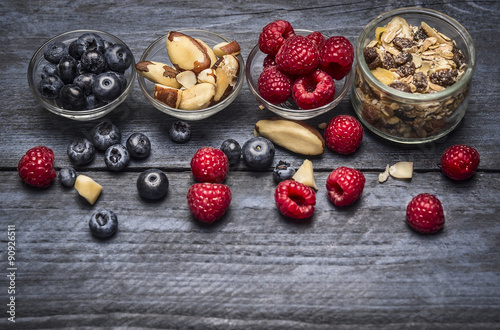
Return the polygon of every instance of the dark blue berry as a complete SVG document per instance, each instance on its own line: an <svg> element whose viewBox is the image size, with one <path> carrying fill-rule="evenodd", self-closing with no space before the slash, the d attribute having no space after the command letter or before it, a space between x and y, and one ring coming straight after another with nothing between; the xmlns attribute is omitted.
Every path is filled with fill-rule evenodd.
<svg viewBox="0 0 500 330"><path fill-rule="evenodd" d="M80 59L84 53L90 50L97 50L102 53L104 52L104 40L98 35L94 33L85 33L78 38L70 44L68 52L76 59Z"/></svg>
<svg viewBox="0 0 500 330"><path fill-rule="evenodd" d="M85 109L85 104L86 104L84 92L77 85L71 84L65 84L61 89L59 95L59 100L60 98L61 105L64 109L73 110L81 110Z"/></svg>
<svg viewBox="0 0 500 330"><path fill-rule="evenodd" d="M76 180L77 174L76 170L73 167L69 166L67 167L61 168L59 172L59 177L61 184L65 187L70 188L74 186Z"/></svg>
<svg viewBox="0 0 500 330"><path fill-rule="evenodd" d="M167 175L159 169L148 169L140 174L137 180L137 188L140 196L147 199L158 199L163 198L167 194L169 186L169 181Z"/></svg>
<svg viewBox="0 0 500 330"><path fill-rule="evenodd" d="M149 138L145 135L141 133L134 133L129 136L126 142L126 146L131 156L137 158L145 158L149 156L151 149L151 144Z"/></svg>
<svg viewBox="0 0 500 330"><path fill-rule="evenodd" d="M68 84L72 83L74 79L77 75L77 61L72 57L68 55L64 55L66 56L63 56L58 64L58 68L59 76L66 84Z"/></svg>
<svg viewBox="0 0 500 330"><path fill-rule="evenodd" d="M116 99L120 95L122 91L120 82L116 75L109 72L105 72L98 75L97 76L93 86L93 93L95 97L101 100L106 102L110 102Z"/></svg>
<svg viewBox="0 0 500 330"><path fill-rule="evenodd" d="M241 157L241 152L242 150L240 145L236 140L232 139L226 139L221 145L220 149L225 153L228 159L229 163L229 165L234 165L238 163Z"/></svg>
<svg viewBox="0 0 500 330"><path fill-rule="evenodd" d="M115 171L119 171L125 168L129 164L130 160L130 155L126 147L120 144L116 144L109 147L105 152L104 158L106 166L111 170Z"/></svg>
<svg viewBox="0 0 500 330"><path fill-rule="evenodd" d="M115 44L105 49L104 56L108 65L109 69L118 72L124 72L129 68L131 64L133 59L133 55L128 47L122 44Z"/></svg>
<svg viewBox="0 0 500 330"><path fill-rule="evenodd" d="M273 177L274 181L278 183L287 180L291 179L295 173L295 169L288 163L284 161L280 160L273 171Z"/></svg>
<svg viewBox="0 0 500 330"><path fill-rule="evenodd" d="M121 143L121 132L119 128L110 122L104 121L94 126L90 133L91 140L97 149L104 151L113 145Z"/></svg>
<svg viewBox="0 0 500 330"><path fill-rule="evenodd" d="M180 143L184 143L188 141L191 137L191 129L190 125L186 122L182 121L177 121L175 122L174 122L169 130L169 136L173 142Z"/></svg>
<svg viewBox="0 0 500 330"><path fill-rule="evenodd" d="M68 46L64 43L60 41L53 41L46 46L44 50L44 57L48 62L56 64L60 62L61 58L65 55L68 55Z"/></svg>
<svg viewBox="0 0 500 330"><path fill-rule="evenodd" d="M56 99L60 96L60 91L64 85L64 82L58 77L60 76L52 75L48 75L42 79L39 84L39 90L42 96L48 99Z"/></svg>
<svg viewBox="0 0 500 330"><path fill-rule="evenodd" d="M106 66L106 61L102 53L96 50L89 50L82 55L80 60L82 69L86 72L97 74L102 73Z"/></svg>
<svg viewBox="0 0 500 330"><path fill-rule="evenodd" d="M92 89L96 78L96 74L92 73L82 73L84 74L80 74L73 80L73 84L74 84L81 88L85 95L93 94L92 93Z"/></svg>
<svg viewBox="0 0 500 330"><path fill-rule="evenodd" d="M97 237L102 238L106 238L112 236L117 231L118 227L118 219L116 214L112 211L104 209L102 209L93 213L90 219L89 223L89 227L92 234Z"/></svg>
<svg viewBox="0 0 500 330"><path fill-rule="evenodd" d="M272 142L267 139L263 137L255 137L248 140L243 144L242 151L243 159L246 165L251 168L258 169L265 169L269 167L272 163L274 156L275 152L275 148Z"/></svg>
<svg viewBox="0 0 500 330"><path fill-rule="evenodd" d="M113 43L107 40L104 40L104 50L108 49L109 47L113 46Z"/></svg>
<svg viewBox="0 0 500 330"><path fill-rule="evenodd" d="M59 75L58 68L58 67L56 64L52 63L47 63L42 67L41 72L41 77L43 80L46 76L51 75Z"/></svg>
<svg viewBox="0 0 500 330"><path fill-rule="evenodd" d="M90 140L85 137L80 137L75 139L68 145L67 149L67 153L70 160L73 164L78 165L76 166L86 164L92 161L95 155L96 151L95 147Z"/></svg>
<svg viewBox="0 0 500 330"><path fill-rule="evenodd" d="M106 71L108 72L115 75L117 77L120 84L120 91L121 89L120 95L126 89L127 85L127 79L123 73L112 71Z"/></svg>
<svg viewBox="0 0 500 330"><path fill-rule="evenodd" d="M85 110L90 110L98 108L103 106L107 104L107 103L96 98L94 94L90 94L85 97Z"/></svg>

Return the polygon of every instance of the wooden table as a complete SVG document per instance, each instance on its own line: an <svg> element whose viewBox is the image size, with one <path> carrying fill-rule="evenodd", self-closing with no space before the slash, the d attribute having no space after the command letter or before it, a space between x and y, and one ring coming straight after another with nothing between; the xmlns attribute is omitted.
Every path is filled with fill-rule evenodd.
<svg viewBox="0 0 500 330"><path fill-rule="evenodd" d="M499 52L500 1L456 2L426 1L425 7L444 12L463 24L476 42L478 59L468 111L459 128L436 143L409 148L385 142L366 129L360 150L346 157L327 150L321 157L311 158L319 188L315 215L304 223L283 218L274 205L272 171L251 171L241 162L232 168L226 181L234 196L226 216L213 225L202 225L187 210L186 192L194 181L188 164L196 149L205 146L219 147L222 141L232 137L242 144L253 135L253 125L260 119L274 116L270 111L260 110L246 83L236 101L224 111L202 122L191 122L194 137L185 145L174 144L168 137L168 128L176 120L149 106L136 83L126 102L104 118L119 126L125 138L133 132L146 132L153 144L152 156L143 161L133 160L124 172L110 173L100 152L90 165L78 167L78 172L92 177L105 188L95 206L91 206L72 189L66 189L57 181L47 190L29 188L18 179L17 164L24 152L36 145L47 145L56 153L55 168L71 165L65 151L70 140L88 132L97 122L76 122L54 115L37 105L28 88L26 74L29 60L37 48L50 37L68 30L90 28L111 32L127 42L137 59L152 41L172 29L199 28L213 31L240 42L245 60L263 26L276 19L286 19L295 27L321 31L328 35L345 35L354 45L362 28L376 15L394 8L413 5L407 1L303 1L292 4L286 1L145 1L7 1L0 5L1 152L0 163L1 200L0 275L1 328L37 329L70 327L90 329L116 327L190 329L415 329L500 328L500 187ZM412 197L423 192L433 193L441 199L447 216L444 228L438 235L425 236L415 233L405 223L405 207ZM360 201L342 210L329 203L324 185L329 172L342 165L360 169L368 179ZM474 146L481 154L480 170L472 179L457 183L445 178L437 166L442 152L454 143ZM167 198L157 202L147 202L139 197L135 185L139 172L153 167L165 170L171 183ZM112 208L119 216L119 232L109 240L93 239L88 227L89 216L98 208ZM391 179L381 184L376 180L387 164L399 161L414 161L415 173L411 182ZM334 111L308 121L313 126L329 121L335 114L355 114L348 96ZM15 226L15 279L9 278L7 226ZM288 160L298 167L305 158L277 147L275 161ZM8 315L10 296L15 298L15 323L8 321ZM14 282L15 294L7 293Z"/></svg>

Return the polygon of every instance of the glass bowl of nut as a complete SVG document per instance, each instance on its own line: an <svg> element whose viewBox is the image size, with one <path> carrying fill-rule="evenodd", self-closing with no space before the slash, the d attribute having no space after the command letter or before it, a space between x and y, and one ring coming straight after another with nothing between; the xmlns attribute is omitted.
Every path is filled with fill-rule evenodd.
<svg viewBox="0 0 500 330"><path fill-rule="evenodd" d="M469 98L471 81L476 65L476 50L472 39L464 27L451 17L433 10L414 7L409 7L390 11L378 16L369 23L361 33L357 43L356 54L357 59L354 82L351 88L351 101L358 116L365 126L378 135L390 141L405 144L419 144L434 141L444 136L456 128L466 113Z"/></svg>
<svg viewBox="0 0 500 330"><path fill-rule="evenodd" d="M167 114L182 120L201 120L216 114L230 105L238 95L245 79L244 61L240 53L240 46L236 40L230 40L218 34L209 31L196 29L186 29L184 30L171 31L157 39L146 49L135 67L140 88L149 103L157 109Z"/></svg>

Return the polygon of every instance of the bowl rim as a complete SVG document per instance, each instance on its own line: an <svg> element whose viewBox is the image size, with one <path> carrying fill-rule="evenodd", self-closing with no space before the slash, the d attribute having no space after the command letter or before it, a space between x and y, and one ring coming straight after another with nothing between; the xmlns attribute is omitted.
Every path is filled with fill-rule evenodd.
<svg viewBox="0 0 500 330"><path fill-rule="evenodd" d="M28 67L28 83L31 91L37 101L42 104L43 107L52 112L59 115L67 116L76 118L100 115L104 115L110 112L125 100L132 89L136 74L134 69L135 63L135 58L132 51L132 62L130 66L131 71L130 76L130 81L128 81L126 89L114 100L100 107L88 110L70 110L55 106L45 100L42 96L38 95L33 76L35 72L35 65L40 53L43 53L45 46L52 42L63 37L75 34L94 33L101 35L111 36L130 49L130 47L119 38L112 34L104 31L89 29L78 29L64 32L53 37L44 42L35 52L31 58Z"/></svg>

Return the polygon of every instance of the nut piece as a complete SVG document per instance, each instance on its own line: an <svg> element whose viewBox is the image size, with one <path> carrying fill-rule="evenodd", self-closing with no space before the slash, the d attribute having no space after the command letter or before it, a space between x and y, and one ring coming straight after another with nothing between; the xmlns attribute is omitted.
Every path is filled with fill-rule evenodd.
<svg viewBox="0 0 500 330"><path fill-rule="evenodd" d="M221 57L213 67L216 72L216 93L214 99L215 102L220 102L230 94L236 84L239 70L239 61L235 56L231 55L225 55Z"/></svg>
<svg viewBox="0 0 500 330"><path fill-rule="evenodd" d="M314 177L313 169L313 165L311 161L306 159L305 159L303 163L296 172L293 176L292 179L298 182L306 185L316 190L317 191L318 190L318 186L316 184Z"/></svg>
<svg viewBox="0 0 500 330"><path fill-rule="evenodd" d="M388 163L385 170L385 171L379 174L378 179L379 183L383 183L384 182L388 179L389 175L389 173L390 167Z"/></svg>
<svg viewBox="0 0 500 330"><path fill-rule="evenodd" d="M210 68L209 68L202 71L198 74L197 79L198 83L210 83L214 85L215 87L216 83L216 72L214 69Z"/></svg>
<svg viewBox="0 0 500 330"><path fill-rule="evenodd" d="M135 69L138 74L151 81L156 83L175 88L179 88L181 87L175 78L179 71L173 67L169 65L163 63L152 61L142 61L135 64Z"/></svg>
<svg viewBox="0 0 500 330"><path fill-rule="evenodd" d="M196 38L195 40L205 49L207 53L210 58L211 64L210 62L210 67L211 67L216 63L218 59L212 48L209 47L203 40Z"/></svg>
<svg viewBox="0 0 500 330"><path fill-rule="evenodd" d="M155 84L154 97L157 100L164 103L168 106L174 108L178 108L181 100L182 90L163 85L159 84Z"/></svg>
<svg viewBox="0 0 500 330"><path fill-rule="evenodd" d="M83 175L78 175L75 182L74 186L78 193L83 197L92 205L94 204L100 195L102 190L102 186L97 183L91 178L87 176Z"/></svg>
<svg viewBox="0 0 500 330"><path fill-rule="evenodd" d="M182 96L180 101L179 108L185 110L197 110L207 108L211 103L214 97L216 88L213 84L207 83L201 83L182 91Z"/></svg>
<svg viewBox="0 0 500 330"><path fill-rule="evenodd" d="M223 42L218 44L213 47L213 52L214 52L216 56L221 57L225 55L232 55L236 56L240 54L240 45L234 40L235 41L227 42Z"/></svg>
<svg viewBox="0 0 500 330"><path fill-rule="evenodd" d="M195 39L180 32L174 31L170 31L167 36L166 45L169 58L173 65L180 71L190 70L197 74L210 66L211 62L210 58L205 48L198 42Z"/></svg>
<svg viewBox="0 0 500 330"><path fill-rule="evenodd" d="M176 79L181 86L186 89L193 87L197 83L197 79L196 74L192 71L181 71L176 77Z"/></svg>
<svg viewBox="0 0 500 330"><path fill-rule="evenodd" d="M392 177L400 179L411 179L413 174L413 162L398 162L389 167L389 172Z"/></svg>
<svg viewBox="0 0 500 330"><path fill-rule="evenodd" d="M319 155L323 153L325 149L325 142L322 136L317 129L305 123L286 119L276 118L270 119L262 119L255 124L254 131L255 135L264 137L276 144L295 153L312 156Z"/></svg>

